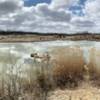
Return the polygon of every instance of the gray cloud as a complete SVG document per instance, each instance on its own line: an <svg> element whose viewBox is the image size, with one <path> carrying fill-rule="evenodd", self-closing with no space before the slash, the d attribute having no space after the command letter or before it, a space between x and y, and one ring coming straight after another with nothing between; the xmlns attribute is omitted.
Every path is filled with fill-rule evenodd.
<svg viewBox="0 0 100 100"><path fill-rule="evenodd" d="M92 27L96 24L92 21L87 20L83 19L85 20L79 19L75 19L77 20L72 21L72 25L73 24L78 27Z"/></svg>
<svg viewBox="0 0 100 100"><path fill-rule="evenodd" d="M23 1L21 0L1 0L0 3L0 14L6 14L13 13L17 10L20 10L21 9L23 5Z"/></svg>
<svg viewBox="0 0 100 100"><path fill-rule="evenodd" d="M48 4L41 4L37 5L37 11L40 16L45 18L46 20L57 21L63 21L67 22L70 21L71 17L71 13L64 10L56 10L50 9Z"/></svg>

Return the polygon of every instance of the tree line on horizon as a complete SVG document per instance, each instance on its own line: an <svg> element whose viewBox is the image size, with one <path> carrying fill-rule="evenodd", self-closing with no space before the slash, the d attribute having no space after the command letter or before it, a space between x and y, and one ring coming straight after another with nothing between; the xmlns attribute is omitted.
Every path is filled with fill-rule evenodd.
<svg viewBox="0 0 100 100"><path fill-rule="evenodd" d="M32 34L37 35L97 35L98 34L99 36L99 33L92 33L85 31L87 32L82 32L70 33L66 33L68 32L64 33L60 33L50 32L52 33L48 32L49 33L45 32L46 33L40 32L33 32L29 31L31 32L25 31L2 31L1 29L0 34L1 35L23 35L27 34L34 35Z"/></svg>

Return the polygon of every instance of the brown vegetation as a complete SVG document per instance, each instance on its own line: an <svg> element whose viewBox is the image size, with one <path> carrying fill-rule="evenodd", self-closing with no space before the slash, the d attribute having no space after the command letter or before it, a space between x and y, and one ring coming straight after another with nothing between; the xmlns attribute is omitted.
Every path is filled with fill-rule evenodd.
<svg viewBox="0 0 100 100"><path fill-rule="evenodd" d="M56 63L54 64L53 73L54 80L56 80L56 84L59 86L63 86L67 84L68 83L69 85L78 86L78 81L81 81L83 78L83 70L84 62L83 55L81 49L77 46L73 47L75 46L71 47L67 47L59 48L55 47L57 48L53 50L54 52L54 60ZM69 87L68 85L67 87Z"/></svg>
<svg viewBox="0 0 100 100"><path fill-rule="evenodd" d="M73 41L82 40L87 40L96 41L100 41L100 35L95 33L93 33L95 34L86 32L80 33L75 33L77 34L73 33L75 34L71 33L73 34L65 33L45 33L31 32L21 32L7 31L0 31L0 42L35 42L46 41L61 40L75 40Z"/></svg>
<svg viewBox="0 0 100 100"><path fill-rule="evenodd" d="M90 61L88 65L89 69L90 76L90 80L94 81L93 82L93 85L100 86L100 61L99 63L100 55L100 49L98 48L99 49L95 48L91 48L90 51Z"/></svg>
<svg viewBox="0 0 100 100"><path fill-rule="evenodd" d="M100 86L100 82L99 78L100 74L99 64L100 66L99 60L100 56L99 49L93 49L95 48L90 49L90 61L88 65L85 65L85 64L83 56L83 52L82 50L79 46L75 45L75 46L60 47L56 47L52 49L50 53L46 53L40 56L38 53L35 53L31 54L32 59L34 64L32 66L28 66L28 68L25 72L21 71L20 70L23 65L17 66L15 66L16 64L12 62L8 70L11 73L6 73L4 69L2 71L2 75L3 75L0 81L1 82L0 93L1 100L28 100L25 95L32 98L29 100L47 100L48 94L59 87L62 89L71 89L69 88L75 89L75 87L79 87L84 81L84 75L88 74L86 68L88 68L88 73L90 77L89 76L88 82L92 81L93 84L95 84L95 86ZM16 68L17 73L16 74L12 73L14 72L14 68ZM21 74L25 75L25 77L20 77ZM39 59L40 61L40 62L38 61Z"/></svg>

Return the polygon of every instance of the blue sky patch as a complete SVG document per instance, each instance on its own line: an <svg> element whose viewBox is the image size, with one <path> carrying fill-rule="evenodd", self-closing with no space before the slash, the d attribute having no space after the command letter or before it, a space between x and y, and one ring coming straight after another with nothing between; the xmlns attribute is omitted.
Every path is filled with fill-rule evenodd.
<svg viewBox="0 0 100 100"><path fill-rule="evenodd" d="M39 3L50 3L52 1L50 0L24 0L25 7L26 6L30 6L34 5L34 6L38 4Z"/></svg>
<svg viewBox="0 0 100 100"><path fill-rule="evenodd" d="M79 0L78 5L71 6L69 9L70 10L75 14L80 15L78 16L83 16L84 15L82 11L82 6L84 6L86 1L88 0ZM25 7L26 6L30 6L34 5L34 6L38 4L39 3L49 3L47 4L51 3L51 0L24 0Z"/></svg>
<svg viewBox="0 0 100 100"><path fill-rule="evenodd" d="M88 0L79 0L78 4L77 5L73 5L68 9L71 11L73 11L71 12L79 16L84 16L83 9L84 6L86 1Z"/></svg>

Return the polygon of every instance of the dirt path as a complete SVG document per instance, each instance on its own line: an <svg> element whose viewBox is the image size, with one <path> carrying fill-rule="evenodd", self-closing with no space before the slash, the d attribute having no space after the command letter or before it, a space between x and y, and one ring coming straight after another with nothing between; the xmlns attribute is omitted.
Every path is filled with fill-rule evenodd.
<svg viewBox="0 0 100 100"><path fill-rule="evenodd" d="M59 90L59 89L51 93L50 94L48 98L48 100L100 100L100 89L98 89L98 88L87 85L84 85L84 86L77 88L79 89L71 90L67 90L69 89L63 90Z"/></svg>

